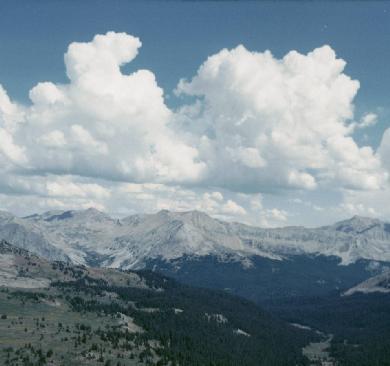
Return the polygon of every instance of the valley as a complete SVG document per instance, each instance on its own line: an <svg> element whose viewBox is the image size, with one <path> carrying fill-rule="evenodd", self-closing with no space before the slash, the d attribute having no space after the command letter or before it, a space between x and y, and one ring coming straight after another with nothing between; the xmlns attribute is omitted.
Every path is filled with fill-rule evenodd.
<svg viewBox="0 0 390 366"><path fill-rule="evenodd" d="M152 215L135 215L119 220L93 209L81 211L50 212L23 218L4 213L0 216L0 235L13 244L3 241L0 246L0 279L1 291L0 312L6 316L2 321L2 360L8 364L25 365L21 362L64 364L69 363L120 365L204 365L291 365L378 366L387 365L390 334L389 260L386 255L389 241L389 225L378 220L357 217L326 227L315 229L296 228L264 229L220 221L200 212L177 213L165 211ZM12 338L6 330L16 328ZM51 314L43 320L41 314Z"/></svg>

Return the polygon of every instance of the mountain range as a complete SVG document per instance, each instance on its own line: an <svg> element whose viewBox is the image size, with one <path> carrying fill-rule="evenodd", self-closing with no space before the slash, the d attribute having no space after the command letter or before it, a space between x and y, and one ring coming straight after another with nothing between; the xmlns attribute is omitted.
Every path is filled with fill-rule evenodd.
<svg viewBox="0 0 390 366"><path fill-rule="evenodd" d="M221 260L238 261L244 266L251 267L253 257L259 257L282 261L296 255L315 255L334 256L340 259L342 265L348 265L361 260L380 261L385 262L390 261L390 224L374 219L356 216L333 225L316 228L293 227L275 228L261 228L238 223L225 222L211 217L199 211L179 212L161 211L155 214L134 215L119 219L115 219L100 211L91 208L86 210L76 211L52 211L20 218L8 212L0 212L0 238L8 241L50 260L63 260L78 264L129 269L144 268L149 260L156 259L170 261L185 257L194 257L215 256Z"/></svg>
<svg viewBox="0 0 390 366"><path fill-rule="evenodd" d="M222 221L197 211L183 212L161 211L155 214L134 215L118 220L94 209L77 211L54 211L23 217L17 217L7 212L0 212L0 237L15 245L0 244L0 287L17 287L28 293L35 299L37 292L48 292L47 296L73 296L69 306L81 314L87 309L92 312L109 311L112 317L117 311L112 299L121 296L132 303L137 299L144 309L166 306L162 316L138 309L126 309L142 328L148 329L151 345L158 337L170 337L172 329L176 330L177 348L173 350L149 347L155 358L157 350L164 359L181 359L188 346L187 341L182 343L189 328L193 334L190 356L198 355L203 362L211 354L218 359L226 354L226 350L239 345L234 357L248 357L247 365L258 358L253 341L265 336L260 330L266 328L259 323L251 328L253 322L263 319L267 327L266 334L273 334L272 339L278 339L280 334L291 334L285 339L283 347L289 346L292 330L285 323L295 324L303 329L312 329L322 339L328 339L329 355L342 366L356 365L385 365L390 358L389 348L390 310L390 225L377 219L356 216L332 225L315 228L291 227L269 229ZM206 343L201 328L209 325L210 314L216 314L212 332L220 334L206 342L221 340L226 345ZM298 342L293 342L287 357L300 357L299 348L314 336L297 332ZM178 315L186 305L190 311L183 313L190 315L177 327ZM277 359L277 351L264 359L264 365L278 364L268 358ZM3 292L4 309L9 309L8 292ZM79 292L87 291L81 298L91 296L90 301L80 303ZM232 320L224 326L224 318L236 320L238 325L230 328ZM16 291L15 306L24 306L25 300L18 304L20 294ZM257 317L258 305L269 315ZM97 294L87 295L92 290L90 285L98 287ZM59 282L61 287L60 293L52 292ZM96 304L94 299L98 294L102 297ZM122 283L127 283L127 290L122 290ZM217 346L218 354L210 353ZM138 343L144 336L135 337ZM141 356L142 348L135 351ZM106 292L111 294L108 302ZM239 295L242 299L230 295Z"/></svg>

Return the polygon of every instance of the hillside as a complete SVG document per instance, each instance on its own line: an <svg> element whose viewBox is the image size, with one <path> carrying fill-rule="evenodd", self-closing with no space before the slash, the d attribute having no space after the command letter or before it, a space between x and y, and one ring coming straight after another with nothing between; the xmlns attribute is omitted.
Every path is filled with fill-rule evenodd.
<svg viewBox="0 0 390 366"><path fill-rule="evenodd" d="M306 365L307 361L302 355L302 347L316 337L313 333L295 328L275 318L252 303L221 292L188 287L151 272L125 272L112 269L94 269L58 262L50 262L4 242L0 242L0 276L2 283L0 294L0 363L6 365L82 364L91 365L212 365Z"/></svg>

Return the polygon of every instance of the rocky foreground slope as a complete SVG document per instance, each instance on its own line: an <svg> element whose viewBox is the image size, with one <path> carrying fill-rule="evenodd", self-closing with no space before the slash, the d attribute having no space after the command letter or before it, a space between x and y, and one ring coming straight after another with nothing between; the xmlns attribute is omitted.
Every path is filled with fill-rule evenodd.
<svg viewBox="0 0 390 366"><path fill-rule="evenodd" d="M17 366L30 365L109 365L113 366L156 365L225 365L262 366L306 365L307 361L302 354L302 347L319 337L312 332L297 329L262 310L252 303L225 293L188 287L151 272L137 272L76 266L68 263L48 261L5 242L0 242L0 364Z"/></svg>

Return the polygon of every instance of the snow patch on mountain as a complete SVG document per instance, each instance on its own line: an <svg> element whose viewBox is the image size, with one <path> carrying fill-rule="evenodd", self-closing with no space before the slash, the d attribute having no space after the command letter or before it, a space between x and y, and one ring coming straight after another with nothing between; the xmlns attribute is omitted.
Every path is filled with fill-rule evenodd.
<svg viewBox="0 0 390 366"><path fill-rule="evenodd" d="M233 332L234 334L243 336L248 337L252 336L251 335L243 330L238 328L239 329L235 329Z"/></svg>
<svg viewBox="0 0 390 366"><path fill-rule="evenodd" d="M388 271L370 278L354 287L346 291L343 295L348 296L352 295L356 293L365 293L365 294L377 292L386 293L390 293L390 269Z"/></svg>

